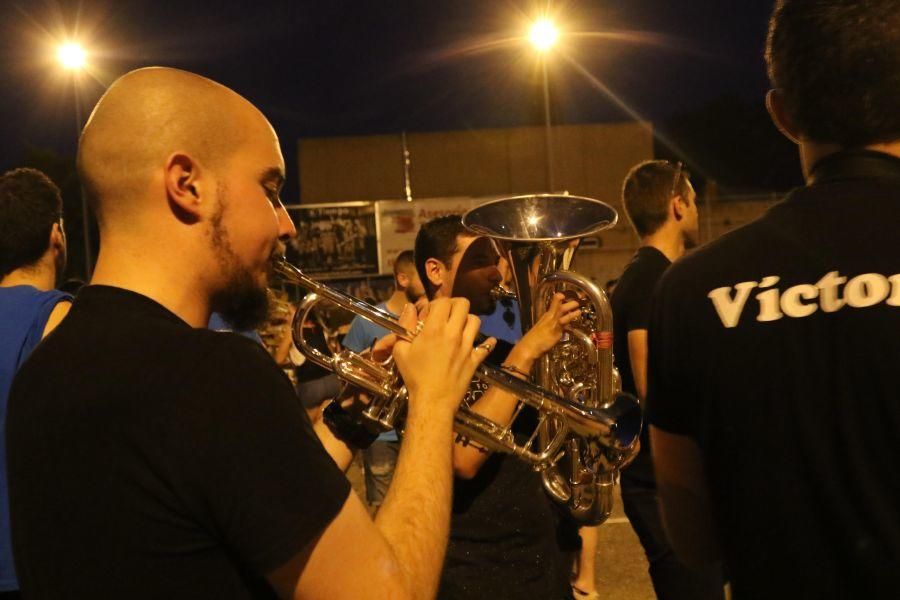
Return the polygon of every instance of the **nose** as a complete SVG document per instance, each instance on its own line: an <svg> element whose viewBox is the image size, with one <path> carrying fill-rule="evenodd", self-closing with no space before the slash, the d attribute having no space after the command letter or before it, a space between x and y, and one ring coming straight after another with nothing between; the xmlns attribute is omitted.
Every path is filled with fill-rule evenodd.
<svg viewBox="0 0 900 600"><path fill-rule="evenodd" d="M278 229L279 239L284 240L296 237L297 233L294 223L283 204L279 202L278 209L277 207Z"/></svg>
<svg viewBox="0 0 900 600"><path fill-rule="evenodd" d="M490 271L489 277L490 281L494 286L502 282L503 278L501 272L497 266L493 266Z"/></svg>

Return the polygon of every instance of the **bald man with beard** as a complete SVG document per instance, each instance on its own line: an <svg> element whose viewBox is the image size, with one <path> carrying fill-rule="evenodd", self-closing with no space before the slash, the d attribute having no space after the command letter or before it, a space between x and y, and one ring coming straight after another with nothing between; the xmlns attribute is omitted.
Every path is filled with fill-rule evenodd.
<svg viewBox="0 0 900 600"><path fill-rule="evenodd" d="M25 598L106 598L425 598L434 596L446 544L450 505L452 421L456 408L488 346L472 347L479 320L468 315L468 301L450 300L433 303L414 342L397 344L393 353L409 389L408 431L391 488L374 524L342 474L352 450L326 428L313 430L287 379L259 346L239 336L205 330L211 310L219 311L238 328L249 328L265 313L267 279L277 242L296 233L279 197L285 165L273 127L253 105L229 89L201 77L174 69L152 68L131 72L114 83L96 106L79 142L78 165L84 188L99 222L101 248L92 282L82 290L67 319L34 353L13 382L7 424L14 556ZM415 329L416 312L407 305L400 322Z"/></svg>

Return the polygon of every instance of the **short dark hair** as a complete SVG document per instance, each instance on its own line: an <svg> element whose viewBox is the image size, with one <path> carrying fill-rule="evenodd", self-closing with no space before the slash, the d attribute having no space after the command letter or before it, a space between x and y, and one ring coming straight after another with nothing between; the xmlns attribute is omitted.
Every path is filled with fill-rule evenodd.
<svg viewBox="0 0 900 600"><path fill-rule="evenodd" d="M410 268L416 268L414 257L414 250L404 250L396 256L393 267L393 272L395 277L399 272L407 270Z"/></svg>
<svg viewBox="0 0 900 600"><path fill-rule="evenodd" d="M786 113L800 132L814 141L836 143L847 148L900 139L900 29L900 11L895 0L779 0L771 16L766 48L766 57L771 85L781 93Z"/></svg>
<svg viewBox="0 0 900 600"><path fill-rule="evenodd" d="M689 173L678 165L664 160L653 160L639 163L628 172L623 185L622 194L623 203L627 214L639 236L644 237L654 233L665 223L668 216L668 208L673 189L687 199Z"/></svg>
<svg viewBox="0 0 900 600"><path fill-rule="evenodd" d="M459 235L473 235L462 225L462 217L458 215L448 215L433 219L421 226L417 234L415 242L415 264L427 295L430 300L436 291L427 276L425 262L430 258L435 258L449 267L453 256L458 250L457 239Z"/></svg>
<svg viewBox="0 0 900 600"><path fill-rule="evenodd" d="M4 277L15 270L36 263L47 250L53 224L60 222L62 215L62 202L59 188L42 172L32 168L20 168L4 173L0 178L0 277Z"/></svg>

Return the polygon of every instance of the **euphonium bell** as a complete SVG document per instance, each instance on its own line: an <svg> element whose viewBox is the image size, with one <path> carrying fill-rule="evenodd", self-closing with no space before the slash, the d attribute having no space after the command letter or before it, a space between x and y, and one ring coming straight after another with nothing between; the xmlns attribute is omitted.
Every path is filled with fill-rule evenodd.
<svg viewBox="0 0 900 600"><path fill-rule="evenodd" d="M605 203L589 198L564 195L535 195L500 199L476 207L464 215L463 224L473 233L490 238L499 254L509 260L520 309L523 332L527 332L548 308L553 294L559 293L581 302L582 316L567 327L562 340L538 362L534 379L540 387L586 409L603 411L620 425L627 425L633 435L631 444L615 447L600 437L569 430L561 459L541 470L546 491L581 524L596 524L605 520L611 511L613 486L619 469L634 456L641 425L640 406L634 397L620 392L612 351L612 312L605 292L590 280L570 269L582 238L615 226L618 217L615 210ZM545 440L558 436L557 423L547 420L541 426L539 438Z"/></svg>

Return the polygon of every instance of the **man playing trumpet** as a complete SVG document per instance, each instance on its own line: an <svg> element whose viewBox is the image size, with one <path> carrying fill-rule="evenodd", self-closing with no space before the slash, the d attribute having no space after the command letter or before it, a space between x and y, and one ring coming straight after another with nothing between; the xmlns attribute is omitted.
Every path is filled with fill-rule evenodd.
<svg viewBox="0 0 900 600"><path fill-rule="evenodd" d="M204 330L211 311L220 311L237 328L247 328L265 314L265 291L275 242L296 232L279 198L285 166L273 127L254 106L231 90L199 76L173 69L153 68L131 72L114 83L96 106L79 141L78 171L100 226L101 248L92 283L82 290L67 320L36 350L12 385L7 424L14 555L24 596L31 598L165 598L169 599L284 598L426 598L435 595L450 519L452 417L486 348L473 346L479 323L463 298L434 301L417 338L397 343L393 353L410 393L406 436L391 487L374 524L341 472L351 454L325 429L318 440L287 379L261 347L243 338ZM407 305L400 324L415 330L417 317Z"/></svg>

